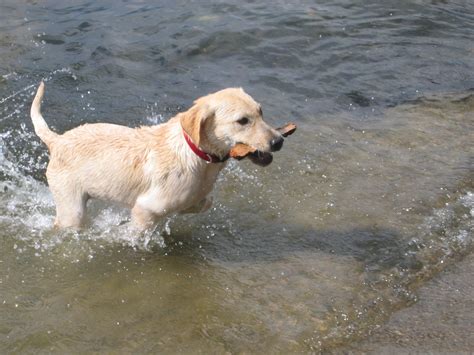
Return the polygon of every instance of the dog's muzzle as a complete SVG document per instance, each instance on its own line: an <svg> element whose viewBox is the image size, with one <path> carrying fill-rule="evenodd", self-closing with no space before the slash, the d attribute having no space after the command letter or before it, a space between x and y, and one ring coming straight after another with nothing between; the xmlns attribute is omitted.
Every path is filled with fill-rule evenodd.
<svg viewBox="0 0 474 355"><path fill-rule="evenodd" d="M270 150L273 152L279 151L282 147L283 146L284 138L281 136L278 137L273 139L272 140L270 143Z"/></svg>

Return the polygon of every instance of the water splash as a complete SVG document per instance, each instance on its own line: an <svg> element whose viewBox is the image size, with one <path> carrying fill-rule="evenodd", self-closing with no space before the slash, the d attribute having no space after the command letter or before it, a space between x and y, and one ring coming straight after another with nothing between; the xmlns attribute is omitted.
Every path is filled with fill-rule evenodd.
<svg viewBox="0 0 474 355"><path fill-rule="evenodd" d="M20 253L26 248L33 248L39 253L51 251L58 247L62 249L64 245L73 244L80 249L84 247L84 242L91 242L117 244L146 251L150 251L157 247L162 248L166 246L162 235L170 234L170 220L165 221L151 232L139 233L129 224L130 214L129 210L114 206L108 206L98 203L93 203L89 206L90 218L89 226L80 232L54 230L55 206L52 196L45 182L44 176L48 159L48 153L44 146L23 122L17 129L7 129L0 133L0 191L4 192L0 196L0 225L4 233L17 240L15 250ZM24 119L26 107L30 103L36 84L29 84L0 100L0 105L11 101L12 107L3 106L3 114L0 121L11 120L14 115ZM59 74L66 74L77 80L71 68L62 68L53 71L44 77L43 81L49 81ZM4 80L16 81L22 79L16 72L1 76ZM155 114L147 119L150 123L158 123L164 118L160 115ZM86 248L88 255L93 255L94 247Z"/></svg>

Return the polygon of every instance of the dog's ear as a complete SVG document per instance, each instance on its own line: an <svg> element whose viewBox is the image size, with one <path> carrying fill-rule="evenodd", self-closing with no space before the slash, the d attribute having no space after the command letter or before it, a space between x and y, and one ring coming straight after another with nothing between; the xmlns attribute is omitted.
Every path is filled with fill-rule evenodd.
<svg viewBox="0 0 474 355"><path fill-rule="evenodd" d="M181 125L184 130L191 138L193 142L198 147L202 139L202 128L205 121L214 115L214 113L207 104L204 104L196 100L195 104L187 111L181 114L180 121Z"/></svg>

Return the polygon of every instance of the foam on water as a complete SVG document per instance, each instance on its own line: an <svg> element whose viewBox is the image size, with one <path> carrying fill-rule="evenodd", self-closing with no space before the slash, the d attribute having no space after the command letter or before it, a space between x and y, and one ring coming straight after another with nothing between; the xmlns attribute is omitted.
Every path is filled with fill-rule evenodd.
<svg viewBox="0 0 474 355"><path fill-rule="evenodd" d="M114 206L102 206L97 203L93 203L89 210L91 217L90 225L82 232L61 232L53 229L55 211L54 202L47 186L42 182L22 173L16 164L7 159L8 152L5 147L4 141L0 137L0 174L4 176L0 184L0 188L3 192L0 199L2 203L0 220L3 228L11 231L11 235L36 248L43 250L53 248L59 243L74 240L78 241L82 238L91 241L99 241L111 243L118 243L145 250L149 250L156 245L164 247L164 241L160 234L161 228L142 235L129 226L129 210ZM163 232L169 229L169 221L165 226ZM22 233L13 232L22 229Z"/></svg>
<svg viewBox="0 0 474 355"><path fill-rule="evenodd" d="M453 256L464 255L472 251L473 241L473 235L472 235L474 224L474 195L471 191L467 191L456 199L445 203L445 207L434 210L433 215L427 218L424 226L429 232L429 248L434 250L443 251L439 260L440 264L444 263L446 258Z"/></svg>
<svg viewBox="0 0 474 355"><path fill-rule="evenodd" d="M472 217L474 217L474 193L471 192L467 192L466 195L462 196L461 201L461 202L465 207L469 208L469 212Z"/></svg>

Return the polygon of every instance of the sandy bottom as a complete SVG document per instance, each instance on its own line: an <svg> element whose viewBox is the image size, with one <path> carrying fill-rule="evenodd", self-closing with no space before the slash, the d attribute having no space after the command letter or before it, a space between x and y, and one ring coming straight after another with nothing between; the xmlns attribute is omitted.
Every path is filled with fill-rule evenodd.
<svg viewBox="0 0 474 355"><path fill-rule="evenodd" d="M358 353L385 354L416 353L444 354L449 353L472 353L474 349L474 284L473 280L474 274L474 256L472 253L459 263L450 267L429 282L419 290L419 301L411 307L402 310L394 314L388 323L363 342L355 344L350 348L350 352Z"/></svg>

